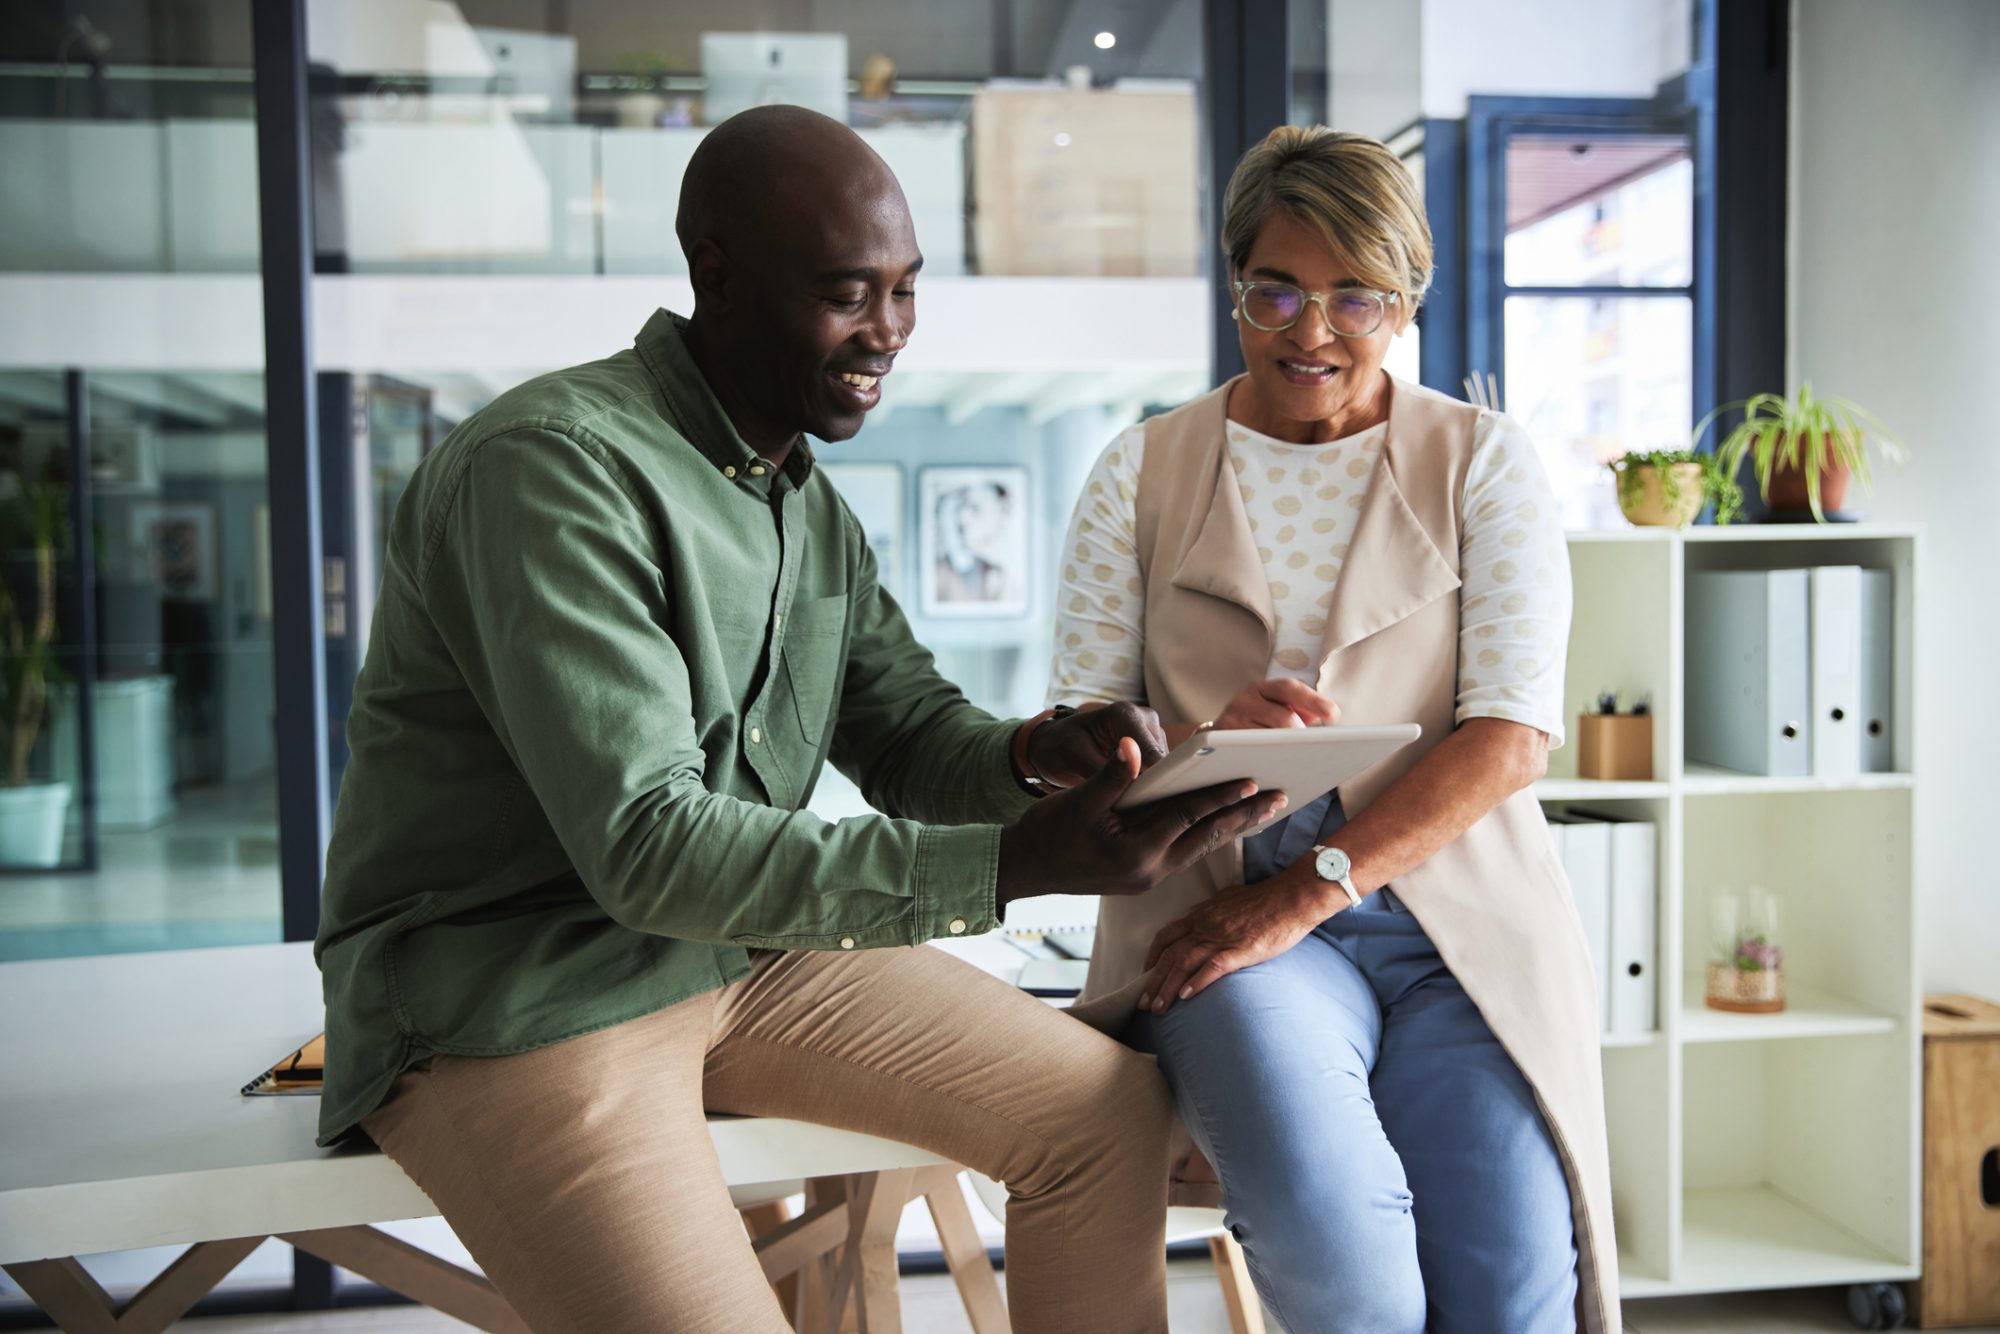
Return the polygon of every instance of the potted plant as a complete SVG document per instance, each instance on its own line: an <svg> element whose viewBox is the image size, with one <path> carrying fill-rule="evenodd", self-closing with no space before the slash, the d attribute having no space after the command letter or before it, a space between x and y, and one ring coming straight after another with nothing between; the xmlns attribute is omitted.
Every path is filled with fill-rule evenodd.
<svg viewBox="0 0 2000 1334"><path fill-rule="evenodd" d="M28 481L17 472L5 475L12 483L11 494L0 495L0 552L28 555L31 565L24 578L0 577L0 650L4 650L4 666L0 668L0 738L4 738L5 771L0 774L0 865L48 867L58 865L72 788L67 782L30 782L30 758L49 712L49 680L54 671L56 554L66 529L63 490L52 483Z"/></svg>
<svg viewBox="0 0 2000 1334"><path fill-rule="evenodd" d="M1717 524L1730 524L1740 513L1742 494L1732 471L1723 469L1715 455L1685 450L1631 451L1608 465L1616 475L1620 507L1630 522L1642 526L1684 527L1695 519L1709 500L1715 503Z"/></svg>
<svg viewBox="0 0 2000 1334"><path fill-rule="evenodd" d="M1704 1003L1711 1009L1737 1013L1777 1013L1785 1008L1784 952L1778 941L1778 901L1771 892L1753 887L1746 901L1729 892L1720 892L1711 900L1711 956L1707 964Z"/></svg>
<svg viewBox="0 0 2000 1334"><path fill-rule="evenodd" d="M1810 383L1804 383L1793 400L1769 392L1720 406L1703 418L1694 431L1695 442L1720 415L1742 407L1745 418L1718 443L1716 454L1723 468L1734 478L1746 456L1752 460L1762 497L1773 514L1802 516L1809 511L1817 522L1827 522L1827 511L1840 511L1852 475L1873 493L1863 427L1871 429L1884 459L1900 465L1906 455L1901 444L1881 421L1849 399L1814 396Z"/></svg>
<svg viewBox="0 0 2000 1334"><path fill-rule="evenodd" d="M616 72L620 76L614 106L619 128L657 129L669 105L661 91L664 77L671 71L666 58L658 52L636 52L625 55L617 63Z"/></svg>

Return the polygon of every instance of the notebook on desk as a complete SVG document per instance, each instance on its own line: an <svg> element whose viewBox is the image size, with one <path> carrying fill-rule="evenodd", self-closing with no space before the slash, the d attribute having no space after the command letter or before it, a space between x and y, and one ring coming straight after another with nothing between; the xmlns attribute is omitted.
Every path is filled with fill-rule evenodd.
<svg viewBox="0 0 2000 1334"><path fill-rule="evenodd" d="M322 1032L241 1089L244 1096L290 1095L319 1095L322 1091L324 1070L325 1036Z"/></svg>

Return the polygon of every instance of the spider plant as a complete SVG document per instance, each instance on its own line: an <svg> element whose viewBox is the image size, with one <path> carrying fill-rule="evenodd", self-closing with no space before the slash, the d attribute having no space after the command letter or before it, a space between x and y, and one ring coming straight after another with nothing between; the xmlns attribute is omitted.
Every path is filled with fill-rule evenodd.
<svg viewBox="0 0 2000 1334"><path fill-rule="evenodd" d="M1695 444L1718 417L1741 407L1745 418L1717 444L1716 457L1724 473L1735 477L1745 457L1751 458L1763 499L1770 501L1772 478L1785 468L1802 471L1809 506L1817 522L1826 522L1821 493L1828 473L1852 472L1872 494L1872 477L1864 441L1864 426L1874 437L1884 459L1900 465L1907 453L1886 425L1858 404L1844 398L1815 396L1808 381L1792 400L1775 393L1760 393L1747 399L1720 405L1703 418L1692 433Z"/></svg>

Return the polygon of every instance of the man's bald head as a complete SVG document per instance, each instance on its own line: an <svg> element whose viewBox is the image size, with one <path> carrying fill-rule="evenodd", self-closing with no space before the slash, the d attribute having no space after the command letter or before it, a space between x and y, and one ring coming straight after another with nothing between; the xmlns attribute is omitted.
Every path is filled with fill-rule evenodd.
<svg viewBox="0 0 2000 1334"><path fill-rule="evenodd" d="M830 211L908 215L900 184L882 159L850 128L822 114L794 105L755 107L732 117L706 135L689 161L682 184L675 230L692 265L696 246L704 239L714 243L739 264L766 264L808 242Z"/></svg>
<svg viewBox="0 0 2000 1334"><path fill-rule="evenodd" d="M852 437L880 396L879 384L915 327L915 279L922 260L904 193L884 161L847 126L803 108L773 105L738 114L710 132L695 151L684 177L676 225L696 298L688 335L698 363L747 442L780 458L802 430L829 442Z"/></svg>

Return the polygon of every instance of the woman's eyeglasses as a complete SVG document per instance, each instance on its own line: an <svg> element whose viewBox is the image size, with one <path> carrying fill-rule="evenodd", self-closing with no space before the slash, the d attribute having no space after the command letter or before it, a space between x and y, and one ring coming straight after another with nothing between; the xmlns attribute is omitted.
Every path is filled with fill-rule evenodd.
<svg viewBox="0 0 2000 1334"><path fill-rule="evenodd" d="M1380 327L1389 305L1399 302L1399 294L1349 287L1329 292L1309 292L1293 284L1273 281L1238 281L1233 284L1240 314L1259 330L1276 333L1291 328L1303 315L1308 303L1318 304L1327 326L1338 336L1352 338L1367 337Z"/></svg>

